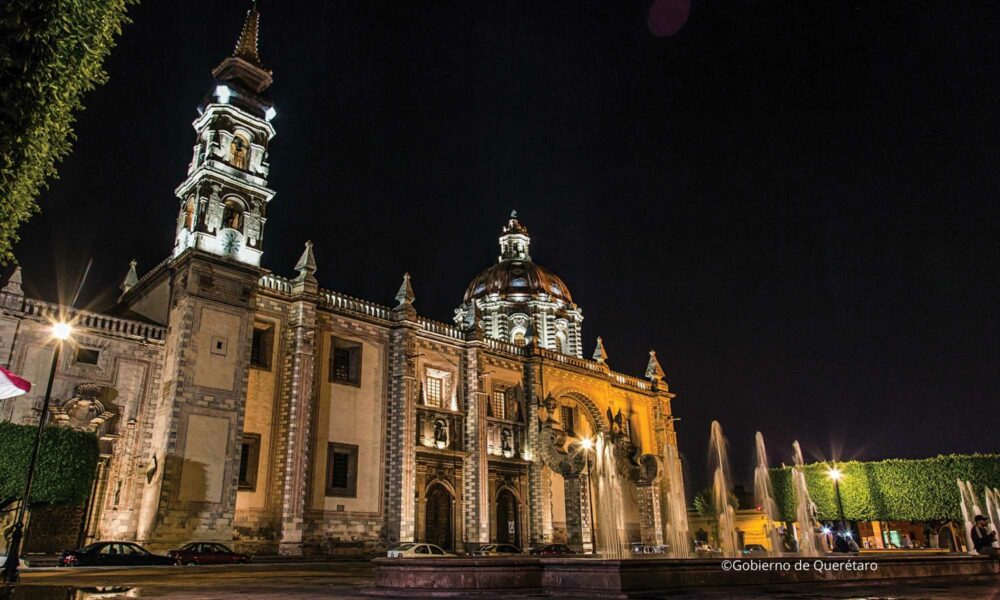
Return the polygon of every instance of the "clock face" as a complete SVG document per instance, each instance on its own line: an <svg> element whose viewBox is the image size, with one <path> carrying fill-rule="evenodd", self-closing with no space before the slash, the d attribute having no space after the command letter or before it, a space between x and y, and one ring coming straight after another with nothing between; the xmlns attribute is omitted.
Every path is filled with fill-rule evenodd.
<svg viewBox="0 0 1000 600"><path fill-rule="evenodd" d="M228 257L235 257L238 253L242 244L242 235L235 230L227 229L221 232L222 248L223 254Z"/></svg>

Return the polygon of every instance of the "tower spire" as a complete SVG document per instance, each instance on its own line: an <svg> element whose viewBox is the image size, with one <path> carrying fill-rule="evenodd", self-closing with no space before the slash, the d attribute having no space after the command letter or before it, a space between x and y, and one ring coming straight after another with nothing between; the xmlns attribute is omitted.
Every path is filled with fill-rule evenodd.
<svg viewBox="0 0 1000 600"><path fill-rule="evenodd" d="M257 9L257 2L254 0L250 9L248 10L245 21L236 45L233 56L247 61L255 66L263 68L258 51L258 37L259 21L260 15Z"/></svg>

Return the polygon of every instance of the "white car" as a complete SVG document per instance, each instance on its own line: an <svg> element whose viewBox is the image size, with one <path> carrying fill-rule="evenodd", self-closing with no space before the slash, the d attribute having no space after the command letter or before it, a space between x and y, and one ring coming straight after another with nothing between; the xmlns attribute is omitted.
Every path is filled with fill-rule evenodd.
<svg viewBox="0 0 1000 600"><path fill-rule="evenodd" d="M431 557L455 557L456 555L448 553L437 545L424 543L403 543L387 552L387 557L392 558L408 558Z"/></svg>

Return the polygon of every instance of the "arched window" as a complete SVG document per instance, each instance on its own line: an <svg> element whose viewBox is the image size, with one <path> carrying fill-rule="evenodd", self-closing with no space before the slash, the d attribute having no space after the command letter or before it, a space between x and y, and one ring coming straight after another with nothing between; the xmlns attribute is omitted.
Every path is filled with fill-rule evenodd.
<svg viewBox="0 0 1000 600"><path fill-rule="evenodd" d="M225 200L223 215L223 227L238 230L242 230L243 218L243 208L240 202L233 198Z"/></svg>
<svg viewBox="0 0 1000 600"><path fill-rule="evenodd" d="M570 354L569 349L568 339L565 331L557 331L555 336L556 342L556 350L561 353L566 354Z"/></svg>
<svg viewBox="0 0 1000 600"><path fill-rule="evenodd" d="M247 169L249 165L250 142L248 137L244 132L240 131L235 134L230 144L230 164L234 167L241 169Z"/></svg>
<svg viewBox="0 0 1000 600"><path fill-rule="evenodd" d="M188 198L185 204L184 210L185 214L184 221L184 226L188 231L193 231L194 229L196 218L196 202L194 196Z"/></svg>

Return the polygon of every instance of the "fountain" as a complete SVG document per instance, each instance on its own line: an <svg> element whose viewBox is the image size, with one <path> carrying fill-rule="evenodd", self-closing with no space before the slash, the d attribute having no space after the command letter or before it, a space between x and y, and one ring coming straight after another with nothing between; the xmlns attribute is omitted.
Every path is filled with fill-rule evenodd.
<svg viewBox="0 0 1000 600"><path fill-rule="evenodd" d="M803 470L804 462L800 446L797 440L793 442L794 457L794 466L792 470L793 486L796 498L796 516L799 526L798 546L799 554L803 556L819 556L819 550L815 534L814 519L814 505L811 499Z"/></svg>
<svg viewBox="0 0 1000 600"><path fill-rule="evenodd" d="M983 491L986 509L985 515L989 521L989 530L995 532L1000 532L998 528L1000 525L1000 514L998 514L997 498L993 490L987 487Z"/></svg>
<svg viewBox="0 0 1000 600"><path fill-rule="evenodd" d="M682 469L676 446L669 444L664 444L663 459L667 477L666 506L667 515L665 537L670 549L670 557L675 558L689 558L691 551L691 541L684 488Z"/></svg>
<svg viewBox="0 0 1000 600"><path fill-rule="evenodd" d="M729 502L730 489L728 471L728 463L725 446L725 441L719 421L713 421L711 425L710 453L714 460L715 464L712 487L714 507L718 520L718 535L720 548L724 557L736 557L739 552L735 521L735 511Z"/></svg>
<svg viewBox="0 0 1000 600"><path fill-rule="evenodd" d="M974 524L973 520L976 515L982 514L973 486L969 480L964 482L960 479L957 479L957 484L959 488L961 498L960 505L964 523L965 542L969 553L974 555L978 553L975 550L971 535L971 531Z"/></svg>
<svg viewBox="0 0 1000 600"><path fill-rule="evenodd" d="M754 479L755 499L756 503L764 513L766 517L765 531L770 542L769 556L781 556L782 552L783 540L781 534L774 525L779 516L778 507L773 497L764 441L762 433L758 431L755 436L756 446L756 465L754 473Z"/></svg>
<svg viewBox="0 0 1000 600"><path fill-rule="evenodd" d="M624 521L624 508L622 496L622 482L619 476L614 453L614 445L602 433L597 436L595 447L595 463L594 476L596 483L597 540L599 553L603 558L620 560L626 557L628 541Z"/></svg>

